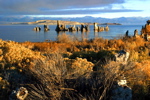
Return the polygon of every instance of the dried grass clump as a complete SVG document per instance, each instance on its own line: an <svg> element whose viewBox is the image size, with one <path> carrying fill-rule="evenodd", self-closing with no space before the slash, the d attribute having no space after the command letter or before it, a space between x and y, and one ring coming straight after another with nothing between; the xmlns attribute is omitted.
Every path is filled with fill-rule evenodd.
<svg viewBox="0 0 150 100"><path fill-rule="evenodd" d="M87 61L88 60L84 58L84 59L76 57L78 58L74 59L65 59L67 68L70 73L75 75L78 76L85 74L85 73L93 71L93 66L95 65L91 62Z"/></svg>
<svg viewBox="0 0 150 100"><path fill-rule="evenodd" d="M71 43L76 40L75 39L73 36L65 34L64 32L63 34L59 34L57 38L57 41L61 43Z"/></svg>
<svg viewBox="0 0 150 100"><path fill-rule="evenodd" d="M32 85L30 86L31 90L31 96L30 94L29 98L40 99L35 97L40 97L45 99L54 100L59 100L63 91L64 87L64 80L66 72L67 72L64 61L61 55L59 54L52 54L54 55L49 55L46 60L40 60L42 59L36 60L34 62L35 65L25 72L32 78L33 76L34 80L29 80L35 85ZM43 91L41 91L35 86L40 86L42 90Z"/></svg>
<svg viewBox="0 0 150 100"><path fill-rule="evenodd" d="M0 40L0 62L6 63L9 64L14 64L19 66L22 67L24 66L25 67L28 62L29 65L31 61L32 62L33 59L37 59L41 58L42 60L42 57L40 53L41 52L35 52L29 49L24 47L25 46L22 46L16 42L10 41L6 41Z"/></svg>

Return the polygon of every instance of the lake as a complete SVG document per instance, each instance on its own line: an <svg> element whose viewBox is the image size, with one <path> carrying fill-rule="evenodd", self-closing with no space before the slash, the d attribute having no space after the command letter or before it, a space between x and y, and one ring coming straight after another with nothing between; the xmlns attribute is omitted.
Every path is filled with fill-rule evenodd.
<svg viewBox="0 0 150 100"><path fill-rule="evenodd" d="M43 25L0 25L0 38L4 40L10 40L18 42L23 42L27 41L36 42L42 42L46 40L48 40L55 41L58 35L63 33L71 35L76 37L80 39L80 40L84 38L88 39L92 39L97 37L101 37L107 39L113 39L117 37L125 35L125 33L128 29L129 31L129 35L133 36L132 35L134 34L134 30L137 29L140 35L140 31L142 27L142 25L109 25L109 29L110 29L107 33L106 31L100 32L95 32L93 31L94 27L92 24L90 27L90 32L86 33L76 32L62 32L58 33L55 31L56 25L49 25L50 31L46 32L45 33L43 29ZM42 28L40 32L33 31L34 26L35 27L38 26ZM100 26L102 26L101 24ZM67 27L69 27L68 25Z"/></svg>

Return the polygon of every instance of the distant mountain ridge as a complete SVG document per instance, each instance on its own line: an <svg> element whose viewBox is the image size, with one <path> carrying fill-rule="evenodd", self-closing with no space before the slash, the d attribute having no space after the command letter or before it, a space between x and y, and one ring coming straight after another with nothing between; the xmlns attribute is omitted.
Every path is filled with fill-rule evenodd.
<svg viewBox="0 0 150 100"><path fill-rule="evenodd" d="M0 24L4 23L15 22L33 22L39 20L58 20L69 21L73 21L83 23L95 23L93 22L102 23L119 23L125 25L143 25L147 22L146 21L150 19L150 17L128 17L112 18L111 19L109 18L93 17L89 16L81 17L69 18L71 17L67 18L65 18L59 17L61 18L55 17L29 17L25 16L25 18L23 15L23 17L5 16L0 16Z"/></svg>

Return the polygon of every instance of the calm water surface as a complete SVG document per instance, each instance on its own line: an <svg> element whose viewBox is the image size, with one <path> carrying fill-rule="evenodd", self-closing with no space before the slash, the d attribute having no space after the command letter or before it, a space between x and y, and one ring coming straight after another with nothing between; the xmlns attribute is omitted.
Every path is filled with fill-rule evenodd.
<svg viewBox="0 0 150 100"><path fill-rule="evenodd" d="M56 40L58 35L63 34L64 32L57 33L55 30L56 26L57 25L49 25L50 31L46 32L44 32L43 27L43 25L0 25L0 38L4 40L10 40L18 42L23 42L27 41L36 42L42 42L46 40L50 40L54 41ZM140 32L142 25L109 25L109 29L110 29L107 33L106 31L102 32L94 32L93 30L94 28L92 24L90 27L90 32L86 33L76 32L65 32L66 35L67 34L72 35L80 39L80 40L85 38L90 39L96 38L97 37L101 37L107 39L113 39L119 36L123 36L128 29L129 31L129 35L133 36L132 35L134 34L134 30L137 29L139 32L140 35ZM42 28L43 29L39 32L37 32L33 31L34 26L35 27L38 26ZM68 25L67 27L69 27Z"/></svg>

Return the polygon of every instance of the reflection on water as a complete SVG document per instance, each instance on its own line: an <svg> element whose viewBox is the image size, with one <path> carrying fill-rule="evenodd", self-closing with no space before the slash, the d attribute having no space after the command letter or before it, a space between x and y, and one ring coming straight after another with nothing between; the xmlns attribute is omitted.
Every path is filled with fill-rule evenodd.
<svg viewBox="0 0 150 100"><path fill-rule="evenodd" d="M56 25L49 25L49 31L44 31L44 29L42 28L41 31L33 31L33 27L34 29L35 25L12 25L8 26L2 25L0 27L0 38L4 40L10 40L18 42L30 41L33 42L42 42L46 40L56 41L58 35L61 34L65 33L61 31L59 32L57 32L55 31ZM92 24L90 27L89 25L90 31L88 32L74 31L72 32L66 31L65 34L74 36L75 37L79 39L79 40L92 39L97 37L101 37L107 39L112 39L118 36L122 36L125 35L125 34L128 29L129 33L127 34L132 35L134 34L134 30L136 29L140 32L142 25L110 25L109 27L109 31L98 32L94 32L94 28ZM44 25L37 25L35 26L42 27ZM79 26L80 28L80 25Z"/></svg>

